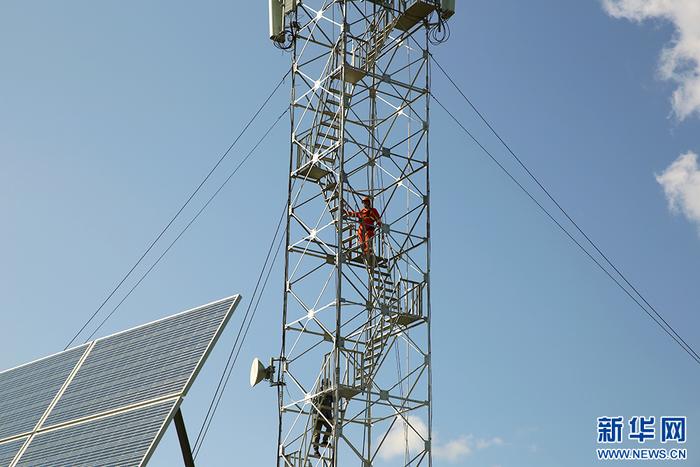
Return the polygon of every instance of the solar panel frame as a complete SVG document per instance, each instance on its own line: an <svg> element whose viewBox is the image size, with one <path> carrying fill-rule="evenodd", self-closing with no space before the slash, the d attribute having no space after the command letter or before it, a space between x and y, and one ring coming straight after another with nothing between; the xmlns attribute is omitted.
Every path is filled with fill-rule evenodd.
<svg viewBox="0 0 700 467"><path fill-rule="evenodd" d="M241 299L239 294L196 307L110 335L47 357L1 372L0 375L21 368L81 349L80 356L64 382L32 430L20 438L21 434L17 434L10 438L0 439L0 456L4 445L7 451L19 446L10 466L23 466L24 454L33 452L32 444L35 439L43 440L47 438L47 433L52 433L56 436L64 435L77 426L103 420L108 423L125 414L167 402L174 403L152 440L138 466L143 466L148 462L183 400L187 394L234 312ZM145 400L132 404L114 407L104 412L91 413L87 416L70 419L54 424L48 423L53 411L60 403L62 398L69 390L73 382L79 377L82 367L88 360L95 347L101 342L105 342L128 333L154 326L167 320L174 320L183 315L215 306L229 302L213 332L206 342L193 367L188 372L183 384L176 392ZM14 443L11 447L8 443Z"/></svg>

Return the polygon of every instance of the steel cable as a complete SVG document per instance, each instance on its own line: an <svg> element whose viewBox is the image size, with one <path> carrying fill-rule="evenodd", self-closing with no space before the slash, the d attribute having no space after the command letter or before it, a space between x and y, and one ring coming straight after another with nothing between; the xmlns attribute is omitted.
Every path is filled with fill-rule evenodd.
<svg viewBox="0 0 700 467"><path fill-rule="evenodd" d="M647 309L638 298L633 295L608 269L585 248L582 243L575 238L523 184L519 182L501 162L497 160L470 131L445 107L435 95L431 91L431 96L438 104L452 119L479 147L539 208L558 228L564 232L569 239L574 242L583 253L587 256L622 290L668 335L687 353L691 356L696 363L700 364L700 358L697 354L677 333L665 320L660 319Z"/></svg>
<svg viewBox="0 0 700 467"><path fill-rule="evenodd" d="M240 139L243 136L284 82L291 71L288 71L282 78L273 90L259 107L234 140L199 184L166 225L149 245L146 249L134 264L111 291L89 318L72 338L64 348L64 351L71 346L80 335L94 319L140 264L148 254L156 245L198 193L225 159ZM91 337L95 332L94 330Z"/></svg>

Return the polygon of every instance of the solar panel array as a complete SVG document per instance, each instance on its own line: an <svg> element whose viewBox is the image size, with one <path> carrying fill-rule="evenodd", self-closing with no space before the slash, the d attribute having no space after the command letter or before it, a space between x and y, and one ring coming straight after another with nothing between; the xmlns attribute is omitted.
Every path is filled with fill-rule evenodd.
<svg viewBox="0 0 700 467"><path fill-rule="evenodd" d="M240 300L240 296L236 295L67 350L58 354L0 373L0 467L39 466L63 467L114 466L124 467L145 465L168 424Z"/></svg>

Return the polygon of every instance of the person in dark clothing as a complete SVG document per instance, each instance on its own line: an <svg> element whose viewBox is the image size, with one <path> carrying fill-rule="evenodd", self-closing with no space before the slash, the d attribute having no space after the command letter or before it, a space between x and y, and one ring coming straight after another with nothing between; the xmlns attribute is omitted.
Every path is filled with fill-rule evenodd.
<svg viewBox="0 0 700 467"><path fill-rule="evenodd" d="M312 445L317 456L320 456L319 445L327 445L329 437L332 431L333 415L333 409L334 397L332 391L330 391L330 381L325 378L321 381L320 393L314 397L313 403L315 412L314 433L312 439ZM321 444L319 444L320 435L323 429L323 439Z"/></svg>

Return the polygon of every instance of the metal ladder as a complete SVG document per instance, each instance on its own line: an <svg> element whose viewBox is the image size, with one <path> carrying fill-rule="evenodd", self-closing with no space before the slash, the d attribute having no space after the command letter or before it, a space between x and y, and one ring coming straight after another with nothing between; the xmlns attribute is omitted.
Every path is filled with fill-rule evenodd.
<svg viewBox="0 0 700 467"><path fill-rule="evenodd" d="M309 149L312 155L312 163L330 168L336 167L337 159L337 151L340 146L340 130L341 104L344 104L343 118L347 117L347 113L354 92L355 84L347 82L345 86L339 75L331 74L326 91L322 93L319 102L318 119L314 126L315 130L306 137L313 141ZM363 64L362 69L365 73L369 72L377 59L390 33L394 28L398 18L394 19L385 26L380 27L387 17L388 12L384 11L366 33L371 38L368 42L371 47L362 60ZM337 212L341 206L335 172L322 168L317 168L313 176L310 163L305 178L310 178L319 183L324 200L328 208L328 212L337 224ZM354 253L358 256L362 255L359 244L353 247L355 227L350 223L342 223L335 227L341 230L342 246L343 251ZM298 157L298 165L303 166L302 157ZM335 61L339 61L339 54L335 54ZM339 63L334 63L335 69L339 67Z"/></svg>

